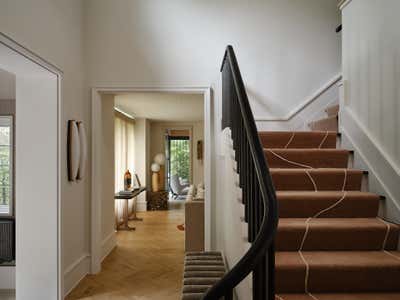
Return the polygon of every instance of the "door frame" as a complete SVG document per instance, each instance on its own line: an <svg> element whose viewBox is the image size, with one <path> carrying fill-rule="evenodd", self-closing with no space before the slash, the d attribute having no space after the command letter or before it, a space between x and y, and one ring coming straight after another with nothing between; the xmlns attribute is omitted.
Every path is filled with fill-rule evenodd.
<svg viewBox="0 0 400 300"><path fill-rule="evenodd" d="M61 159L62 155L61 151L62 147L61 134L61 112L62 90L63 70L16 41L7 35L0 31L0 43L13 51L22 58L30 61L45 69L56 76L57 86L57 118L57 138L56 136L57 144L57 188L56 186L57 194L56 204L57 208L57 230L56 228L57 236L57 298L60 300L64 298L64 278L62 270L62 234L61 191ZM18 216L16 216L16 224L18 221Z"/></svg>
<svg viewBox="0 0 400 300"><path fill-rule="evenodd" d="M101 203L98 202L101 197L101 193L98 187L101 185L101 158L102 138L101 95L104 94L144 92L178 93L187 94L199 94L203 95L204 101L204 167L205 199L205 250L211 249L211 211L212 179L212 168L211 164L212 158L212 143L213 113L213 107L211 101L212 96L210 87L117 87L108 87L94 87L91 94L92 100L92 161L91 172L92 176L91 187L91 255L91 264L90 273L95 274L101 271L102 252L101 214Z"/></svg>

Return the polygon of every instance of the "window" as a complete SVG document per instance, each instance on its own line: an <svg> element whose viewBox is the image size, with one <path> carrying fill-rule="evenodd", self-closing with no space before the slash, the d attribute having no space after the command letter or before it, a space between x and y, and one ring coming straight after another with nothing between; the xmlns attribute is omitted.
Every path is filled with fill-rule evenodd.
<svg viewBox="0 0 400 300"><path fill-rule="evenodd" d="M168 146L167 147L167 156L168 166L167 176L169 185L167 186L171 187L171 181L173 176L177 176L181 185L185 185L190 183L191 179L191 143L189 134L185 136L169 135L167 137Z"/></svg>
<svg viewBox="0 0 400 300"><path fill-rule="evenodd" d="M13 215L13 149L13 116L0 116L0 215Z"/></svg>

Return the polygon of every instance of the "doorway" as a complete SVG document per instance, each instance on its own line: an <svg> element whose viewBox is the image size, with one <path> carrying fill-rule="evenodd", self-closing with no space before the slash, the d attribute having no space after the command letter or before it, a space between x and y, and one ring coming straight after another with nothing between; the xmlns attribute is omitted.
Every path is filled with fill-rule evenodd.
<svg viewBox="0 0 400 300"><path fill-rule="evenodd" d="M15 131L11 125L11 119L7 122L4 118L0 129L2 133L0 137L0 164L3 164L0 176L2 203L6 203L8 213L15 223L15 266L0 267L0 289L16 290L16 299L62 299L61 252L60 185L60 99L61 71L52 65L6 36L0 33L0 68L16 77L15 88L15 124ZM15 172L11 164L15 160ZM16 147L12 150L14 139Z"/></svg>
<svg viewBox="0 0 400 300"><path fill-rule="evenodd" d="M174 199L178 199L182 198L180 192L192 182L191 152L191 139L189 130L168 130L166 135L167 139L166 155L167 163L167 177L169 190L170 194Z"/></svg>
<svg viewBox="0 0 400 300"><path fill-rule="evenodd" d="M101 269L101 262L104 256L104 245L108 245L107 241L102 237L101 229L102 219L102 202L104 202L101 192L97 187L101 185L103 180L102 175L103 147L104 143L102 134L104 113L102 112L104 97L113 94L140 93L166 93L189 94L199 94L203 96L204 102L204 181L205 187L211 187L211 130L212 126L211 97L211 92L210 88L112 88L94 88L92 91L92 155L93 159L92 168L92 203L91 201L92 227L91 238L92 242L91 249L91 271L93 274L98 273ZM204 197L205 201L205 249L209 249L211 242L211 226L210 222L211 218L211 192L210 188L206 188ZM146 169L151 169L149 164Z"/></svg>

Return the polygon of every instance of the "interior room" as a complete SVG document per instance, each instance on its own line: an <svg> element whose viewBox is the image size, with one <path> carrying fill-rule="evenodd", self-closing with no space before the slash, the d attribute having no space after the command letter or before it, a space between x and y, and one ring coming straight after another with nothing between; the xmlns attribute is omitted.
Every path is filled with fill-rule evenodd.
<svg viewBox="0 0 400 300"><path fill-rule="evenodd" d="M116 282L109 280L120 267L121 262L129 266L129 272L124 275L137 280L144 280L148 283L132 291L132 286L117 283L123 294L137 296L158 294L159 299L176 299L180 292L179 281L181 262L185 251L204 251L204 227L204 203L205 194L204 179L204 95L186 93L137 92L123 93L103 94L101 99L102 133L102 192L102 235L103 245L107 245L102 252L103 260L99 276L93 276L90 281L83 280L81 284L69 294L68 299L81 299L89 286L93 287L93 294L112 295ZM162 292L153 289L152 285L162 285ZM94 283L105 286L105 290L98 290ZM154 281L154 276L159 276L162 280ZM155 269L156 263L165 267Z"/></svg>

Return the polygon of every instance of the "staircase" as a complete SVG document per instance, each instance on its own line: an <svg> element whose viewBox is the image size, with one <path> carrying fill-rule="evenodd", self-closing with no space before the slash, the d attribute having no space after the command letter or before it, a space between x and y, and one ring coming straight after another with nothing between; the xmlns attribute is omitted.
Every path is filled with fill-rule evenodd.
<svg viewBox="0 0 400 300"><path fill-rule="evenodd" d="M222 75L222 129L230 128L238 182L241 192L240 199L243 204L247 233L248 250L236 264L210 287L201 290L197 297L203 300L232 299L234 289L251 273L251 300L391 300L400 299L400 254L398 250L400 227L378 217L379 204L383 197L365 190L362 183L368 173L362 170L352 169L353 154L351 150L337 148L339 105L326 108L327 117L309 124L311 131L297 132L258 132L235 55L232 46L227 46L221 69Z"/></svg>
<svg viewBox="0 0 400 300"><path fill-rule="evenodd" d="M377 217L380 199L379 195L362 190L362 178L369 175L362 170L352 169L349 162L353 152L346 149L336 149L337 140L341 136L337 134L338 106L327 108L327 118L310 123L310 128L315 131L303 132L260 132L259 135L274 183L279 204L279 219L278 232L275 240L276 258L276 299L281 300L389 300L400 299L400 252L397 251L400 227Z"/></svg>

